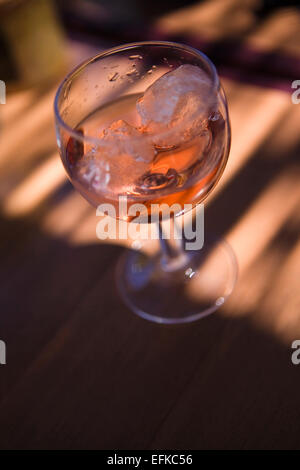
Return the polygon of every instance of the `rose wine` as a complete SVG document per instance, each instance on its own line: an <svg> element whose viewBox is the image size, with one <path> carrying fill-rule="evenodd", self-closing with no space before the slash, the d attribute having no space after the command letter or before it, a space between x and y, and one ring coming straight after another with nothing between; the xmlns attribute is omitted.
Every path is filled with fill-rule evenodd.
<svg viewBox="0 0 300 470"><path fill-rule="evenodd" d="M177 203L176 215L183 212L185 203L195 205L204 200L223 172L228 156L225 152L227 148L225 122L220 109L212 113L201 127L198 133L185 141L180 141L178 145L158 147L151 143L151 136L146 134L145 144L141 136L143 132L139 116L136 110L136 104L139 94L133 94L119 99L97 110L78 125L77 130L83 136L99 139L107 134L113 122L122 123L116 125L113 132L125 132L126 145L119 147L117 140L109 139L103 140L104 144L99 146L71 137L66 146L64 162L75 186L94 206L104 203L111 203L115 208L117 217L130 221L136 216L119 214L119 196L126 196L128 209L134 204L143 204L145 210L141 209L137 215L145 217L143 221L148 222L151 215L151 205L166 204L170 206ZM130 126L126 137L126 122L136 130L130 134Z"/></svg>

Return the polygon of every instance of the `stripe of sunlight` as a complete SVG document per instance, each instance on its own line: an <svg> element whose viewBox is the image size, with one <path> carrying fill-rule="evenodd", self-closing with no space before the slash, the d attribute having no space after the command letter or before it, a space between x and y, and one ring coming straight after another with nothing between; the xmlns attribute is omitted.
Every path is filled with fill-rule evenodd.
<svg viewBox="0 0 300 470"><path fill-rule="evenodd" d="M300 275L300 241L298 241L295 247L294 247L276 272L276 276L272 281L272 289L263 301L261 308L263 315L259 315L258 322L265 328L272 329L274 333L281 337L286 343L291 344L291 341L300 337L300 291L299 287Z"/></svg>
<svg viewBox="0 0 300 470"><path fill-rule="evenodd" d="M2 209L7 216L14 217L26 215L38 207L39 204L65 181L66 178L64 169L56 152L54 154L41 164L20 184L4 199Z"/></svg>
<svg viewBox="0 0 300 470"><path fill-rule="evenodd" d="M259 303L264 296L268 288L268 284L276 271L281 268L283 252L277 244L276 248L272 247L265 250L262 254L245 272L243 276L240 276L240 281L233 296L226 305L227 310L234 309L238 304L239 315L258 310ZM300 108L296 106L291 106L291 110L274 130L268 143L267 157L277 160L285 158L297 157L297 147L300 139L297 125L294 125L298 122L300 115ZM295 210L289 220L289 226L294 232L298 231L299 222L300 216ZM251 285L251 290L248 289Z"/></svg>
<svg viewBox="0 0 300 470"><path fill-rule="evenodd" d="M230 38L236 37L241 33L240 43L265 51L282 50L288 53L299 54L299 39L300 13L298 9L294 7L281 8L271 13L262 22L257 22L257 18L255 12L258 2L257 0L247 0L245 3L238 0L208 0L191 6L180 9L162 16L156 21L155 25L158 30L165 34L173 35L184 34L192 34L196 38L197 33L202 38L212 41L218 41L229 36Z"/></svg>
<svg viewBox="0 0 300 470"><path fill-rule="evenodd" d="M247 36L246 42L252 46L265 51L280 50L292 54L299 55L300 23L300 11L296 8L286 6L286 8L281 8L271 14Z"/></svg>
<svg viewBox="0 0 300 470"><path fill-rule="evenodd" d="M1 124L5 126L9 125L13 121L16 119L20 119L20 115L25 111L30 104L32 104L35 97L35 90L27 90L20 92L12 93L8 93L6 98L6 103L5 107L2 107L1 118Z"/></svg>
<svg viewBox="0 0 300 470"><path fill-rule="evenodd" d="M241 283L244 275L254 262L262 256L267 246L290 215L298 206L300 200L299 169L295 167L291 167L279 175L266 189L263 193L252 205L245 214L229 232L224 235L232 247L237 257L239 266L239 278ZM196 275L187 286L188 295L197 300L197 296L201 293L201 300L206 287L204 283L207 281L207 294L209 299L210 278L198 280ZM243 312L241 305L244 299L240 296L233 294L231 298L223 307L223 313L230 315L238 315ZM205 264L212 274L217 263L216 256L213 250ZM201 280L201 289L199 289L199 283Z"/></svg>
<svg viewBox="0 0 300 470"><path fill-rule="evenodd" d="M163 32L168 34L189 33L200 34L204 37L213 40L219 39L225 36L229 31L231 35L246 30L254 24L255 20L255 16L251 10L251 6L256 4L258 0L249 0L246 2L241 2L238 0L207 0L200 3L180 9L163 16L156 21L155 26Z"/></svg>
<svg viewBox="0 0 300 470"><path fill-rule="evenodd" d="M8 125L4 127L1 133L1 143L0 168L5 170L6 164L10 165L11 161L16 163L21 161L29 155L23 150L30 147L33 139L38 139L37 130L48 120L51 126L50 122L53 123L53 111L52 106L54 95L54 90L53 90L44 96L33 106L25 113L23 119L18 120L15 124Z"/></svg>
<svg viewBox="0 0 300 470"><path fill-rule="evenodd" d="M293 211L297 208L300 198L300 187L299 182L300 172L298 167L294 166L282 172L278 177L273 180L262 194L252 205L246 213L238 222L232 230L227 234L226 238L233 247L235 251L239 261L240 272L243 273L263 251L268 244Z"/></svg>
<svg viewBox="0 0 300 470"><path fill-rule="evenodd" d="M300 293L299 289L300 269L300 242L286 255L283 250L274 247L267 249L246 272L240 279L234 294L223 307L222 312L225 316L239 315L238 316L251 314L251 321L264 330L274 334L287 344L291 344L292 340L299 337L300 333Z"/></svg>
<svg viewBox="0 0 300 470"><path fill-rule="evenodd" d="M157 241L149 240L145 241L140 239L134 240L130 239L127 234L127 230L128 224L124 221L119 221L110 217L111 225L107 224L107 228L110 232L108 239L101 240L97 237L96 230L98 222L105 216L96 216L96 209L93 208L85 217L69 234L69 242L73 244L102 243L115 244L135 248L140 248L148 252L154 251ZM143 224L146 229L150 231L150 224ZM123 238L119 235L121 230L125 235ZM112 227L113 232L109 229Z"/></svg>
<svg viewBox="0 0 300 470"><path fill-rule="evenodd" d="M234 293L229 299L224 307L223 312L225 316L230 316L238 314L239 317L257 311L260 303L270 285L270 281L277 269L279 269L284 255L283 250L268 246L261 254L249 267L249 268L239 273L239 281L235 288ZM252 318L256 314L251 314Z"/></svg>
<svg viewBox="0 0 300 470"><path fill-rule="evenodd" d="M72 190L70 194L68 195L54 207L47 212L41 221L41 225L42 229L54 236L63 236L67 237L73 231L82 223L82 219L93 210L89 203L76 191Z"/></svg>
<svg viewBox="0 0 300 470"><path fill-rule="evenodd" d="M17 153L15 157L10 159L1 170L0 183L0 197L1 199L9 194L9 192L13 190L43 161L56 149L56 142L55 144L53 129L50 123L43 123L43 126L36 130L35 135L30 135L30 143L26 141L22 144L22 151Z"/></svg>
<svg viewBox="0 0 300 470"><path fill-rule="evenodd" d="M109 230L109 235L106 239L100 240L97 236L97 225L105 216L96 215L96 208L90 207L91 209L84 214L80 221L72 226L72 230L68 230L67 236L69 243L73 244L102 243L114 244L144 251L145 253L152 254L158 249L158 238L152 238L153 231L157 235L157 229L156 224L132 224L137 229L133 239L129 237L128 226L127 222L109 217L108 216L107 223L104 230Z"/></svg>
<svg viewBox="0 0 300 470"><path fill-rule="evenodd" d="M300 143L300 134L299 130L300 114L300 105L291 104L289 112L281 121L277 128L273 130L271 137L268 141L268 153L269 158L276 159L283 159L290 158L293 153L298 160L297 147Z"/></svg>
<svg viewBox="0 0 300 470"><path fill-rule="evenodd" d="M265 89L253 86L245 85L229 104L229 111L232 133L232 137L231 148L227 165L225 169L224 174L208 200L208 204L224 188L250 158L254 156L255 152L271 132L274 127L281 119L287 110L291 109L292 105L290 95L277 90ZM226 79L225 84L225 92L228 85Z"/></svg>

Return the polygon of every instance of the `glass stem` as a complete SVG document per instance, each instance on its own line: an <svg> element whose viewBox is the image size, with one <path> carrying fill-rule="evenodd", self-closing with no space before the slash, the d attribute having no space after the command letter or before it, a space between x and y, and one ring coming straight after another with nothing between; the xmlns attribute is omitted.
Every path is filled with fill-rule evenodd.
<svg viewBox="0 0 300 470"><path fill-rule="evenodd" d="M173 217L172 217L166 221L169 225L167 231L164 227L162 221L158 222L159 238L162 255L162 264L164 269L171 270L175 270L183 267L183 266L187 261L187 256L183 246L183 239L179 233L179 229Z"/></svg>

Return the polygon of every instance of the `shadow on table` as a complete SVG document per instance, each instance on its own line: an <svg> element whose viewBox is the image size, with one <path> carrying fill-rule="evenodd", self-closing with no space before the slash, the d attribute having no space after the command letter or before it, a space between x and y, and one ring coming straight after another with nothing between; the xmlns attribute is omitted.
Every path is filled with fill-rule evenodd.
<svg viewBox="0 0 300 470"><path fill-rule="evenodd" d="M221 312L195 323L178 327L165 327L149 323L135 316L122 305L114 286L114 262L122 249L115 246L94 245L75 247L61 240L48 237L28 221L11 222L1 219L1 232L6 234L7 243L1 247L1 303L0 332L7 345L7 364L1 368L0 382L1 448L50 448L94 448L113 449L171 448L186 449L205 448L297 448L299 444L299 421L295 411L299 406L299 372L291 362L291 349L279 343L275 338L251 325L251 312L247 312L248 318L231 319L223 317ZM21 242L13 254L10 247L17 239Z"/></svg>

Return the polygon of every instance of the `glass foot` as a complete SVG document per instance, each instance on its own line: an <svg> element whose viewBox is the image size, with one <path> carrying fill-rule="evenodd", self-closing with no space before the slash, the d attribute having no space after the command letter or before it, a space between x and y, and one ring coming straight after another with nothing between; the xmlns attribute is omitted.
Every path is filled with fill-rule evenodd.
<svg viewBox="0 0 300 470"><path fill-rule="evenodd" d="M191 322L207 316L222 306L233 290L237 279L237 262L234 252L228 243L222 240L210 243L206 242L200 251L185 251L180 257L167 259L160 253L155 256L149 256L139 251L128 250L120 259L117 268L117 283L122 297L127 306L137 314L147 320L159 323L172 324Z"/></svg>

